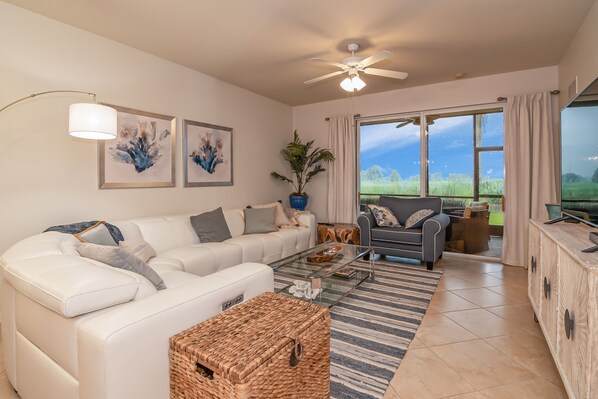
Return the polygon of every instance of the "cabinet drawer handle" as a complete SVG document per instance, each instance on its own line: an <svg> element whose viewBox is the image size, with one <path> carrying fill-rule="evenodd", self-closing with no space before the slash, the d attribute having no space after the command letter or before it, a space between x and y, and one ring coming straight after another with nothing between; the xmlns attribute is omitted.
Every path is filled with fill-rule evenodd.
<svg viewBox="0 0 598 399"><path fill-rule="evenodd" d="M546 299L550 299L551 289L551 285L547 277L544 277L544 295Z"/></svg>
<svg viewBox="0 0 598 399"><path fill-rule="evenodd" d="M573 333L574 327L574 319L571 317L568 309L566 309L564 317L564 324L565 332L567 339L570 339Z"/></svg>
<svg viewBox="0 0 598 399"><path fill-rule="evenodd" d="M533 256L531 258L531 267L532 273L535 273L536 271L537 263L536 258L537 257Z"/></svg>

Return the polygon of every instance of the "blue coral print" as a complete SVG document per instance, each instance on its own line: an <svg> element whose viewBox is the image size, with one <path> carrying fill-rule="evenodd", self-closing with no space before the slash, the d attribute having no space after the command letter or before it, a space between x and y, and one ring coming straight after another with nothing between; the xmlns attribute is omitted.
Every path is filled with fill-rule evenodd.
<svg viewBox="0 0 598 399"><path fill-rule="evenodd" d="M190 156L191 160L212 175L216 170L216 166L224 162L222 151L223 144L221 138L216 138L214 145L212 145L212 134L207 132L201 139L199 148L194 150Z"/></svg>
<svg viewBox="0 0 598 399"><path fill-rule="evenodd" d="M119 140L115 147L110 147L109 151L115 160L119 162L133 165L137 173L141 173L155 165L162 155L160 151L162 141L170 136L170 130L166 129L158 135L156 129L156 121L138 121L137 127L123 124L119 134Z"/></svg>

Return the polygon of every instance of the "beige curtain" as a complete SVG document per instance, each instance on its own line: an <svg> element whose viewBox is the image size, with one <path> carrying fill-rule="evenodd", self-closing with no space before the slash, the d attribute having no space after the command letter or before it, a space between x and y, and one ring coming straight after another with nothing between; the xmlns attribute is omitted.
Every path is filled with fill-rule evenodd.
<svg viewBox="0 0 598 399"><path fill-rule="evenodd" d="M560 166L560 151L558 130L554 124L552 94L545 93L508 98L505 113L505 141L504 145L505 167L505 218L502 261L506 264L528 268L528 219L547 219L545 204L555 202L558 196L557 192Z"/></svg>
<svg viewBox="0 0 598 399"><path fill-rule="evenodd" d="M355 223L357 216L357 184L356 180L357 162L357 152L356 133L353 124L353 118L349 116L329 117L329 147L336 158L334 162L328 165L328 196L327 211L329 223Z"/></svg>

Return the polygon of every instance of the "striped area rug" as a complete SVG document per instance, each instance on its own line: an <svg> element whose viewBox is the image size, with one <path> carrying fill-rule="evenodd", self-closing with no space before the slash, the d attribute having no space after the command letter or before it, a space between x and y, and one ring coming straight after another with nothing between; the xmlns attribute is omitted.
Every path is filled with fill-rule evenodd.
<svg viewBox="0 0 598 399"><path fill-rule="evenodd" d="M404 264L397 261L376 260L374 279L365 281L341 300L338 304L331 308L331 398L340 399L365 399L382 398L402 359L425 313L430 300L442 275L442 271L427 271L424 266ZM275 289L282 288L286 280L275 277ZM369 268L368 262L358 261L353 265Z"/></svg>

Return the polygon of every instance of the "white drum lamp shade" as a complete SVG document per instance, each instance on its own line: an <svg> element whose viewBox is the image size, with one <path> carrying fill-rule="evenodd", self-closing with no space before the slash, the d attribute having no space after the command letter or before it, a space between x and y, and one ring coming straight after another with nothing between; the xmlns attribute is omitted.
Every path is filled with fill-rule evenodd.
<svg viewBox="0 0 598 399"><path fill-rule="evenodd" d="M116 138L117 134L117 112L115 109L102 105L94 103L78 103L70 105L69 110L69 134L72 136L85 139L104 140L108 140Z"/></svg>

